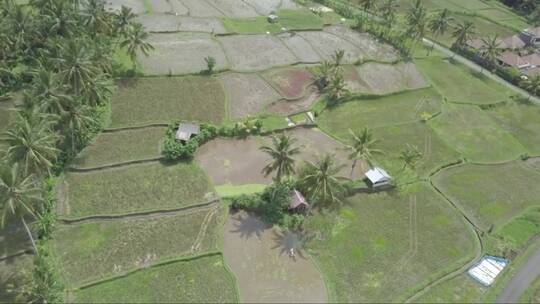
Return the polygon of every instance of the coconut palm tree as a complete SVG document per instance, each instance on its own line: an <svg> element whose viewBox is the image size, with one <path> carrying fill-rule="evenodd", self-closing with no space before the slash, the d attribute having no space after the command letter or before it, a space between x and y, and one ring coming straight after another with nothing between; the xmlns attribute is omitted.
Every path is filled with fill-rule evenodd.
<svg viewBox="0 0 540 304"><path fill-rule="evenodd" d="M351 169L350 177L352 178L352 176L358 160L365 161L372 168L372 159L374 155L379 154L384 154L381 150L374 148L379 141L373 137L372 131L366 127L357 133L350 129L349 130L351 137L351 144L347 145L347 148L350 152L349 157L353 162Z"/></svg>
<svg viewBox="0 0 540 304"><path fill-rule="evenodd" d="M397 0L384 0L382 4L381 4L379 8L381 16L385 23L385 24L389 30L393 25L395 21L396 13L398 6Z"/></svg>
<svg viewBox="0 0 540 304"><path fill-rule="evenodd" d="M91 116L91 109L89 106L82 104L80 100L74 100L64 111L60 118L60 124L65 135L65 140L69 147L69 152L73 157L78 148L82 147L84 143L88 140L89 131L93 126L97 126L98 122Z"/></svg>
<svg viewBox="0 0 540 304"><path fill-rule="evenodd" d="M349 90L347 89L342 70L336 70L327 87L326 86L326 91L328 95L329 100L332 102L336 102L340 100L349 94Z"/></svg>
<svg viewBox="0 0 540 304"><path fill-rule="evenodd" d="M334 156L330 154L326 154L315 162L311 162L307 161L304 168L301 173L300 182L303 189L313 202L320 203L340 203L345 191L344 183L348 179L339 175L339 173L344 166L335 163Z"/></svg>
<svg viewBox="0 0 540 304"><path fill-rule="evenodd" d="M282 133L279 137L272 137L272 145L263 145L260 150L268 154L271 158L271 162L264 167L262 173L267 176L276 171L276 175L275 179L278 183L281 182L283 176L290 176L295 172L294 163L295 161L293 156L299 153L300 149L294 146L297 140Z"/></svg>
<svg viewBox="0 0 540 304"><path fill-rule="evenodd" d="M455 29L452 34L452 37L455 38L455 42L454 42L452 47L463 48L466 46L467 42L471 40L473 35L475 35L475 28L474 24L470 21L465 21L461 23L458 23Z"/></svg>
<svg viewBox="0 0 540 304"><path fill-rule="evenodd" d="M87 87L94 77L98 74L98 70L95 64L92 60L91 54L84 41L71 40L65 45L60 46L60 56L55 59L64 83L69 84L71 89L76 95L87 89Z"/></svg>
<svg viewBox="0 0 540 304"><path fill-rule="evenodd" d="M105 2L102 0L87 0L85 4L84 8L82 12L83 16L84 24L90 31L91 35L94 36L98 33L111 33L113 29L113 18L110 13L107 12L105 8Z"/></svg>
<svg viewBox="0 0 540 304"><path fill-rule="evenodd" d="M529 92L528 100L530 100L531 96L533 95L540 96L540 75L538 75L534 77L530 77L522 82L521 86Z"/></svg>
<svg viewBox="0 0 540 304"><path fill-rule="evenodd" d="M59 152L56 146L59 136L52 131L55 120L52 115L37 114L34 112L32 117L25 116L20 112L18 112L16 122L13 128L6 131L4 141L8 144L7 153L8 160L12 163L20 163L24 174L35 174L39 176L45 172L50 173L50 169Z"/></svg>
<svg viewBox="0 0 540 304"><path fill-rule="evenodd" d="M451 25L454 20L454 18L450 15L450 11L447 9L445 9L440 12L432 17L428 22L428 26L433 35L435 41L440 36L444 35ZM434 43L431 48L429 53L434 50Z"/></svg>
<svg viewBox="0 0 540 304"><path fill-rule="evenodd" d="M317 66L314 71L314 79L313 79L315 84L319 90L319 91L323 91L328 85L329 81L330 78L334 68L333 64L326 60L321 63L321 65Z"/></svg>
<svg viewBox="0 0 540 304"><path fill-rule="evenodd" d="M341 49L336 51L335 51L333 55L332 54L332 59L334 63L334 67L337 68L341 67L345 53L345 51Z"/></svg>
<svg viewBox="0 0 540 304"><path fill-rule="evenodd" d="M501 55L502 51L501 47L501 43L498 37L499 36L495 34L495 35L487 37L482 39L482 43L483 45L481 49L481 56L493 67L496 63L497 58Z"/></svg>
<svg viewBox="0 0 540 304"><path fill-rule="evenodd" d="M133 20L136 16L132 11L132 9L123 5L122 5L119 13L114 15L113 17L114 23L114 29L117 34L124 35L128 32L128 30L132 24Z"/></svg>
<svg viewBox="0 0 540 304"><path fill-rule="evenodd" d="M27 233L36 254L38 253L32 233L26 222L25 217L36 217L37 204L42 202L41 193L41 189L37 186L33 175L23 175L17 162L10 167L3 165L0 168L0 210L2 210L2 216L1 225L5 226L8 217L12 216L21 221Z"/></svg>
<svg viewBox="0 0 540 304"><path fill-rule="evenodd" d="M418 162L422 157L423 156L416 146L413 146L409 144L408 143L405 149L400 152L399 158L403 163L402 171L407 167L414 169Z"/></svg>
<svg viewBox="0 0 540 304"><path fill-rule="evenodd" d="M407 33L412 37L414 42L413 49L418 41L424 37L426 29L427 10L422 4L421 0L417 0L414 5L410 7L408 11L406 16L407 26Z"/></svg>
<svg viewBox="0 0 540 304"><path fill-rule="evenodd" d="M146 56L148 56L150 51L154 49L152 45L146 41L149 35L144 30L141 24L136 23L129 29L124 40L120 44L121 47L127 49L127 52L130 57L133 64L133 71L136 67L136 60L138 51L142 52Z"/></svg>

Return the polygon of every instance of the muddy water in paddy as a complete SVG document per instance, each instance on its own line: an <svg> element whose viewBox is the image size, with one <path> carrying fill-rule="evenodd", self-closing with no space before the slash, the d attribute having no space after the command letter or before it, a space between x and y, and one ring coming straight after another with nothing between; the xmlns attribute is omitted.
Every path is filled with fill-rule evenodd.
<svg viewBox="0 0 540 304"><path fill-rule="evenodd" d="M284 232L273 228L262 221L256 216L240 211L230 216L225 227L224 253L225 259L236 277L240 291L241 301L245 303L293 303L297 302L314 303L327 302L327 294L323 279L321 275L313 263L301 249L301 243L295 234ZM289 256L290 248L295 248L295 257Z"/></svg>

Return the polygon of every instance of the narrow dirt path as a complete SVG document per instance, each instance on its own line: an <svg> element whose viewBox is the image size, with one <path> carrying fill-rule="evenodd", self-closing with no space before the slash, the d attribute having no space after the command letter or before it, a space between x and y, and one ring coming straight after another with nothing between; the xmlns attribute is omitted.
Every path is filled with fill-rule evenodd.
<svg viewBox="0 0 540 304"><path fill-rule="evenodd" d="M328 301L328 296L323 277L309 257L302 252L300 239L296 234L280 231L273 228L256 217L244 212L238 212L229 217L225 227L224 240L224 256L227 263L236 277L239 286L241 301L245 303L324 303ZM292 247L295 253L294 257L289 254Z"/></svg>
<svg viewBox="0 0 540 304"><path fill-rule="evenodd" d="M519 269L509 282L497 299L495 303L519 303L521 297L525 291L540 275L540 249L539 247Z"/></svg>

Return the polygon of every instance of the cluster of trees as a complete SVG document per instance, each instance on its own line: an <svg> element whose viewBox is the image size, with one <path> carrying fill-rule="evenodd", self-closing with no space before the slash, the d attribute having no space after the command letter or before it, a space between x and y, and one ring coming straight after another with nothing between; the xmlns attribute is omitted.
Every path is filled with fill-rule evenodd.
<svg viewBox="0 0 540 304"><path fill-rule="evenodd" d="M350 94L350 93L346 86L343 67L342 65L345 54L345 50L337 50L332 57L332 61L323 61L320 65L316 67L313 81L321 93L326 93L329 102L333 104L342 100Z"/></svg>
<svg viewBox="0 0 540 304"><path fill-rule="evenodd" d="M528 17L529 21L535 25L540 25L540 3L536 0L498 0L506 5L513 8L524 15Z"/></svg>
<svg viewBox="0 0 540 304"><path fill-rule="evenodd" d="M0 0L0 99L4 100L16 96L22 96L15 99L15 120L1 138L6 149L0 153L0 205L2 225L13 219L20 220L26 229L37 257L33 290L30 294L36 302L53 302L60 301L52 293L56 284L47 271L48 262L40 258L46 255L43 248L37 245L31 228L26 221L30 219L38 219L39 239L48 239L53 224L54 210L50 205L52 198L47 195L52 190L42 184L62 169L65 163L77 153L102 126L104 114L108 111L108 102L113 89L112 74L114 69L112 56L119 47L124 47L134 62L139 51L146 53L151 47L144 40L147 35L139 24L133 22L134 15L129 8L123 7L119 13L107 12L103 0L30 0L28 4L21 5L12 0Z"/></svg>

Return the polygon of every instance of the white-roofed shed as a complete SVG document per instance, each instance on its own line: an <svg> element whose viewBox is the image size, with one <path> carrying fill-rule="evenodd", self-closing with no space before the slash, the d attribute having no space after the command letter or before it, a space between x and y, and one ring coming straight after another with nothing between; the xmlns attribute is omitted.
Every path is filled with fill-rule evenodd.
<svg viewBox="0 0 540 304"><path fill-rule="evenodd" d="M508 260L502 258L491 256L484 256L481 260L468 270L468 274L475 280L485 286L491 286L496 278L508 264Z"/></svg>
<svg viewBox="0 0 540 304"><path fill-rule="evenodd" d="M374 188L377 187L385 186L390 185L392 179L391 177L384 169L377 167L371 169L365 173L366 178L370 184L370 186Z"/></svg>

